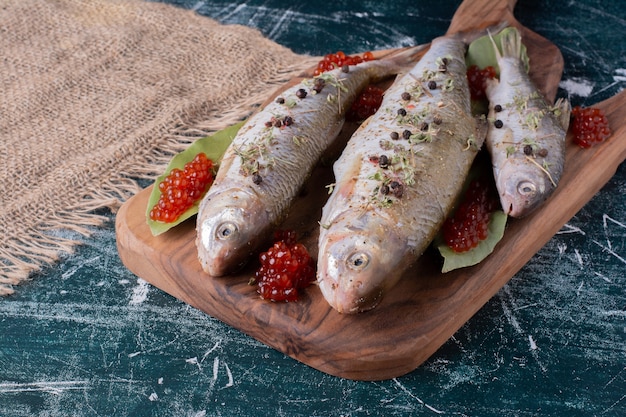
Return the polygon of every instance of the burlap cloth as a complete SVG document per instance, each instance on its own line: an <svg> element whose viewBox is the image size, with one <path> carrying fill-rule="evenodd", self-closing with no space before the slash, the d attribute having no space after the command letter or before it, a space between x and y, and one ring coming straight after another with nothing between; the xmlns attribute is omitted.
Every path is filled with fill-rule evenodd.
<svg viewBox="0 0 626 417"><path fill-rule="evenodd" d="M152 178L160 173L171 156L196 139L246 116L278 86L314 62L312 57L301 56L265 38L257 30L235 25L224 25L195 13L164 4L127 0L1 0L0 5L0 223L0 295L11 294L16 285L73 248L78 242L70 236L87 235L108 218L93 211L106 207L113 210L140 189L135 179Z"/></svg>

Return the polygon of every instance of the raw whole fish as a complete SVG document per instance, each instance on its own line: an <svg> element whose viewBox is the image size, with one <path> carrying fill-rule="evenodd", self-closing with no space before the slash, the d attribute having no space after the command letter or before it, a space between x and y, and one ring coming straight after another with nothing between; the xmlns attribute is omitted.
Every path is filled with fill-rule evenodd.
<svg viewBox="0 0 626 417"><path fill-rule="evenodd" d="M478 151L482 145L487 128L472 116L465 61L466 43L459 35L433 39L430 49L408 73L394 82L386 92L380 109L354 133L340 157L334 165L335 183L332 193L323 210L320 230L317 281L323 295L332 307L342 313L355 313L374 308L388 289L395 285L404 272L427 248L452 208Z"/></svg>
<svg viewBox="0 0 626 417"><path fill-rule="evenodd" d="M486 144L491 156L495 180L499 194L503 211L513 217L522 217L530 213L549 197L557 186L562 173L565 159L565 138L570 116L570 106L568 100L558 100L554 106L549 106L528 75L520 58L522 42L519 32L514 29L508 29L501 37L502 52L493 42L500 73L499 79L488 80L486 84L486 94L489 101L489 128Z"/></svg>

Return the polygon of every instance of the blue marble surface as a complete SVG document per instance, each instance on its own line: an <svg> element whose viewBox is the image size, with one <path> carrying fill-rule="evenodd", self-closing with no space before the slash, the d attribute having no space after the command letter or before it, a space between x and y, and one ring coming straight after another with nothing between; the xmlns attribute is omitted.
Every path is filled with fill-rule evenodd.
<svg viewBox="0 0 626 417"><path fill-rule="evenodd" d="M0 416L330 416L334 417L451 415L461 416L626 416L626 165L622 164L610 182L554 236L512 280L421 367L405 376L381 382L357 382L329 376L293 360L177 300L134 276L122 265L116 250L113 214L109 223L89 238L71 235L84 243L76 252L35 276L14 295L0 302ZM423 43L445 32L459 0L378 2L345 0L320 4L283 0L217 1L171 0L175 4L222 21L256 27L272 39L300 53L317 54L340 50L350 53ZM566 60L559 96L568 96L574 105L590 105L616 94L626 86L626 4L622 1L600 0L519 0L515 12L521 23L558 44Z"/></svg>

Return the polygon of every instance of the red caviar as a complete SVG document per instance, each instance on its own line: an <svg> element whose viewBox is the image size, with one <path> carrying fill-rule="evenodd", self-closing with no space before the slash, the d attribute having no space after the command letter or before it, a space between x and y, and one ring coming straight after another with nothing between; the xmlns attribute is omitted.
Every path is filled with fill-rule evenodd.
<svg viewBox="0 0 626 417"><path fill-rule="evenodd" d="M480 242L488 237L488 229L492 211L493 212L499 208L499 204L496 193L493 186L481 178L471 181L463 197L463 199L452 217L448 218L445 222L442 229L445 242L450 248L456 252L465 252L477 246Z"/></svg>
<svg viewBox="0 0 626 417"><path fill-rule="evenodd" d="M372 85L368 85L363 92L360 93L345 116L348 121L361 121L366 119L377 111L382 102L384 90L378 87Z"/></svg>
<svg viewBox="0 0 626 417"><path fill-rule="evenodd" d="M158 201L150 212L150 218L155 221L170 223L175 221L187 210L206 193L213 180L213 162L203 153L199 153L194 159L186 164L182 170L177 168L172 169L162 182L158 186L161 193Z"/></svg>
<svg viewBox="0 0 626 417"><path fill-rule="evenodd" d="M573 122L572 127L573 139L575 143L583 148L588 148L602 142L608 138L611 134L607 118L600 109L591 107L585 108L577 106L572 109Z"/></svg>
<svg viewBox="0 0 626 417"><path fill-rule="evenodd" d="M467 70L467 75L469 86L471 98L473 100L478 101L486 99L485 86L485 81L488 79L494 79L496 76L496 72L494 66L488 66L482 69L475 65L471 65Z"/></svg>
<svg viewBox="0 0 626 417"><path fill-rule="evenodd" d="M297 301L299 294L299 290L305 288L315 280L315 270L314 263L303 243L298 243L296 233L292 231L278 231L274 236L274 244L266 252L262 252L259 256L261 266L255 273L255 280L257 284L257 291L263 299L274 301Z"/></svg>
<svg viewBox="0 0 626 417"><path fill-rule="evenodd" d="M365 52L362 56L358 55L350 56L341 51L336 51L338 52L326 54L318 64L314 72L314 77L324 72L343 67L345 65L357 65L363 62L374 60L374 55L370 52Z"/></svg>

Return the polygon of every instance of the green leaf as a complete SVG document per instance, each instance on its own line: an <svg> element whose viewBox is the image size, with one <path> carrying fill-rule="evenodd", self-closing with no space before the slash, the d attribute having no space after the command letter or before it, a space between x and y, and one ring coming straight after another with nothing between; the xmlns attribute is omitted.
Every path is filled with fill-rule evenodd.
<svg viewBox="0 0 626 417"><path fill-rule="evenodd" d="M476 65L483 70L486 66L491 66L495 68L497 74L499 75L499 67L497 63L496 57L492 41L488 34L475 40L469 45L466 57L466 62L467 66ZM501 39L503 35L517 31L517 29L513 27L508 27L496 34L491 36L500 50L501 52ZM521 58L527 72L529 68L529 60L526 47L522 43L521 48Z"/></svg>
<svg viewBox="0 0 626 417"><path fill-rule="evenodd" d="M438 236L436 243L437 248L444 259L444 263L441 271L444 273L457 269L475 265L479 263L492 253L496 245L503 237L506 225L507 215L502 211L497 211L492 213L488 228L488 238L482 241L474 248L468 251L459 253L454 251Z"/></svg>
<svg viewBox="0 0 626 417"><path fill-rule="evenodd" d="M183 151L175 155L169 163L164 173L156 179L150 196L148 202L146 213L146 220L154 237L159 235L197 214L201 199L178 218L175 222L167 223L151 220L149 215L151 210L158 201L161 194L158 186L174 168L183 169L185 164L193 160L198 153L204 152L213 163L216 169L218 167L223 155L244 122L241 122L217 132L210 136L204 137L196 141Z"/></svg>

